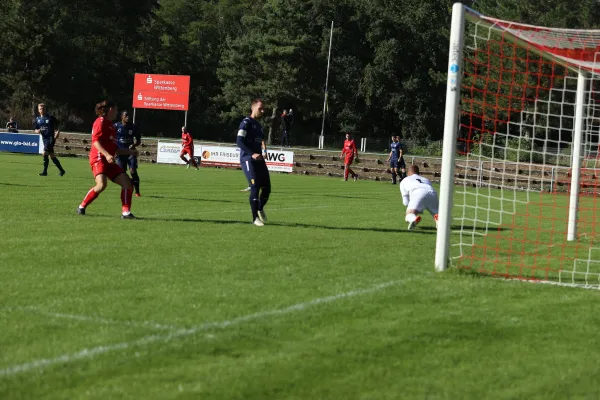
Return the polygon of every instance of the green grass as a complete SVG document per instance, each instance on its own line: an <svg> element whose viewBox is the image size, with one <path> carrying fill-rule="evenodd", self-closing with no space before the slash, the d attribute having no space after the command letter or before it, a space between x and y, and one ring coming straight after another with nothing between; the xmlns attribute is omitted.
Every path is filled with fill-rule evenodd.
<svg viewBox="0 0 600 400"><path fill-rule="evenodd" d="M416 232L406 232L398 188L381 182L342 182L336 179L272 174L273 192L268 207L269 224L262 229L251 225L244 177L240 171L208 169L186 171L183 167L143 164L140 169L143 198L134 198L133 210L142 220L120 221L119 189L113 184L88 209L87 217L76 216L75 209L93 182L86 159L62 159L68 174L60 178L51 164L49 177L38 177L41 157L0 154L0 277L0 399L513 399L595 399L600 396L597 329L600 319L594 308L598 292L504 281L453 271L433 273L435 231L428 215Z"/></svg>

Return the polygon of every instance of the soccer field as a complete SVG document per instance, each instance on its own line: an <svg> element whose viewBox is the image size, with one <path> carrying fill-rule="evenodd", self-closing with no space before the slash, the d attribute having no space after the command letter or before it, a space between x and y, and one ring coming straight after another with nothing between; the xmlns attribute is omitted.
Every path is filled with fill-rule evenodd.
<svg viewBox="0 0 600 400"><path fill-rule="evenodd" d="M261 228L251 225L248 195L239 191L247 184L241 171L214 169L188 170L180 166L141 164L140 171L142 198L134 198L132 211L140 220L120 220L119 188L113 184L88 208L86 216L76 216L75 209L93 183L87 159L62 158L67 174L61 178L52 164L47 177L39 177L41 156L0 154L0 277L0 399L474 399L521 398L532 399L599 398L600 390L598 292L500 280L454 271L434 273L435 228L428 214L416 231L408 232L397 186L371 181L345 182L336 179L279 174L272 174L273 191L267 208L269 225Z"/></svg>

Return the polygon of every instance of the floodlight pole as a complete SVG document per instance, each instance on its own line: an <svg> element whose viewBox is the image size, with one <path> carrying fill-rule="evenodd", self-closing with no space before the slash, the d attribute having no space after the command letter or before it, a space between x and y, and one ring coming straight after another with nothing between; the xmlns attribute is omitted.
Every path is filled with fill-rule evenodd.
<svg viewBox="0 0 600 400"><path fill-rule="evenodd" d="M327 106L328 94L328 84L330 64L332 44L332 40L333 32L334 21L332 21L331 26L330 34L330 38L327 67L326 78L323 111L321 132L319 140L319 149L323 149L324 143L324 130L326 110Z"/></svg>

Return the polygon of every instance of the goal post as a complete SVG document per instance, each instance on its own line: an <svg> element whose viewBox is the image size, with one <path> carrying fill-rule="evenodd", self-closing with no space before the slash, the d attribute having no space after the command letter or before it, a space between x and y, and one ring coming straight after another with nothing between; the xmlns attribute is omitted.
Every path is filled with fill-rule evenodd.
<svg viewBox="0 0 600 400"><path fill-rule="evenodd" d="M600 288L600 224L595 223L600 215L600 81L600 31L542 27L501 20L483 15L457 2L453 7L450 38L439 215L435 257L435 269L442 272L451 265L489 275L577 286Z"/></svg>

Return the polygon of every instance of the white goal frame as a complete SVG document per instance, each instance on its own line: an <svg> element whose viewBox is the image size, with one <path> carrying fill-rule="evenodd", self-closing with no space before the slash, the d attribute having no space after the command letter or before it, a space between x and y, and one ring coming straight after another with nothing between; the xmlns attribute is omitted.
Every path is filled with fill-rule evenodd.
<svg viewBox="0 0 600 400"><path fill-rule="evenodd" d="M477 21L481 24L491 27L492 23L481 19L482 15L460 3L454 3L452 11L452 21L450 37L447 85L442 160L439 201L439 210L438 229L436 238L435 269L440 272L448 269L450 261L449 256L451 241L451 228L457 145L459 125L461 86L463 71L463 50L465 39L464 35L466 18ZM537 53L541 56L556 63L567 67L578 73L571 161L571 188L579 188L581 180L585 94L588 72L583 68L577 68L569 64L557 56L529 47L529 50ZM568 230L566 240L575 241L577 237L577 226L580 194L578 190L571 190L569 201ZM505 37L518 44L527 44L524 40L507 32ZM572 31L567 29L552 29L556 31ZM510 24L510 21L496 21ZM528 26L520 23L519 26Z"/></svg>

